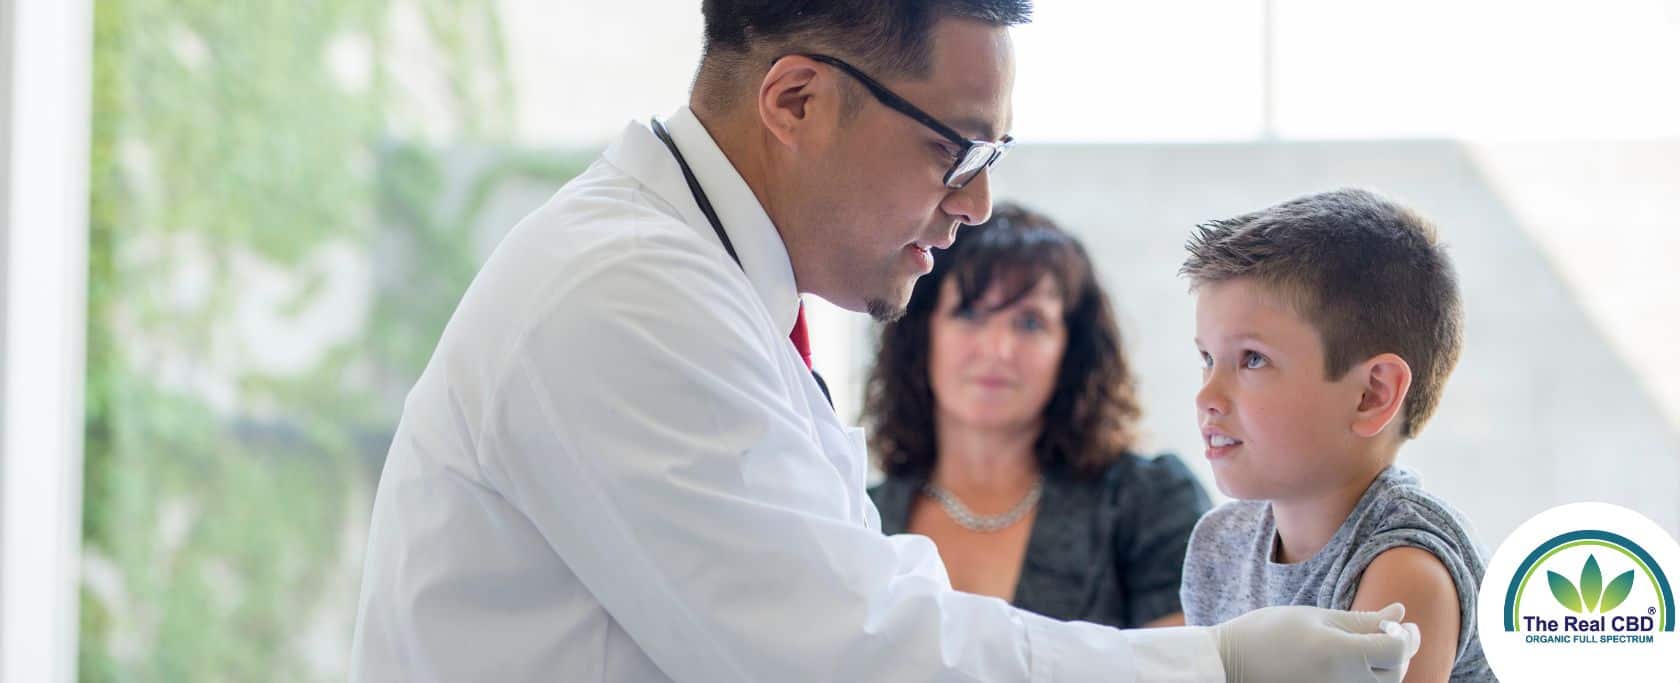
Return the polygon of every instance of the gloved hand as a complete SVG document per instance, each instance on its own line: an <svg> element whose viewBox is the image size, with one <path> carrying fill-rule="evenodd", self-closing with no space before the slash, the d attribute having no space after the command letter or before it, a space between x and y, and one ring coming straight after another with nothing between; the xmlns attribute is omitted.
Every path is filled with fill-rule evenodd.
<svg viewBox="0 0 1680 683"><path fill-rule="evenodd" d="M1396 602L1377 612L1351 612L1300 606L1269 607L1251 612L1214 627L1228 683L1300 683L1311 681L1398 683L1404 676L1409 662L1421 643L1417 625L1397 623L1404 617L1404 606Z"/></svg>

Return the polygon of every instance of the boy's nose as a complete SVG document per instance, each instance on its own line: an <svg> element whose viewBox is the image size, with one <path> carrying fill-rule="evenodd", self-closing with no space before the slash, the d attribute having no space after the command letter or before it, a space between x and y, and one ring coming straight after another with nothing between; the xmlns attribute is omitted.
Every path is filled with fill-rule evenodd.
<svg viewBox="0 0 1680 683"><path fill-rule="evenodd" d="M1216 374L1210 373L1204 381L1203 385L1196 395L1196 403L1199 421L1207 414L1222 415L1229 413L1229 404L1222 387Z"/></svg>

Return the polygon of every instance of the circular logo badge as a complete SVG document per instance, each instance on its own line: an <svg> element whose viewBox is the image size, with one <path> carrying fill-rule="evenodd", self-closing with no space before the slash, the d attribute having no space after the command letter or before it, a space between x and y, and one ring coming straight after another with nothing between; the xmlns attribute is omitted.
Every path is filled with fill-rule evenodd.
<svg viewBox="0 0 1680 683"><path fill-rule="evenodd" d="M1680 642L1675 635L1676 605L1670 578L1680 570L1680 547L1669 533L1636 511L1605 503L1576 503L1553 508L1531 518L1506 538L1490 560L1478 596L1478 627L1483 650L1496 676L1506 681L1654 680L1680 680Z"/></svg>

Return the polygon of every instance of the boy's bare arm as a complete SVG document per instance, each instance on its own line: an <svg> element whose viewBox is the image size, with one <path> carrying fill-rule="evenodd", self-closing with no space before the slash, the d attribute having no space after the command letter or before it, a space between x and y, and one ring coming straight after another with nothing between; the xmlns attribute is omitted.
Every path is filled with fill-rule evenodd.
<svg viewBox="0 0 1680 683"><path fill-rule="evenodd" d="M1460 629L1460 607L1455 585L1449 572L1433 554L1420 548L1402 547L1386 551L1377 556L1364 572L1351 609L1355 611L1376 611L1393 602L1402 602L1406 609L1405 621L1417 623L1422 635L1422 645L1412 660L1403 683L1444 683L1448 680L1456 653Z"/></svg>

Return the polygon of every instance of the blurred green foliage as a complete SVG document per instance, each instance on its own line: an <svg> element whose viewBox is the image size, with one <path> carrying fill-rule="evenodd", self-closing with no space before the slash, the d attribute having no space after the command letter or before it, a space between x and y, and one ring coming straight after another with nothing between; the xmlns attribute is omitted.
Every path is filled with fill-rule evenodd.
<svg viewBox="0 0 1680 683"><path fill-rule="evenodd" d="M516 177L556 186L582 168L583 156L515 153L506 148L514 102L494 0L302 0L280 3L216 0L96 0L84 532L80 676L89 681L299 681L341 678L360 579L361 529L403 394L422 369L448 316L479 264L473 226L500 184ZM356 315L348 331L291 334L334 307ZM464 180L450 148L492 151ZM437 85L423 98L398 85L416 77ZM377 271L393 268L405 276L381 279Z"/></svg>

